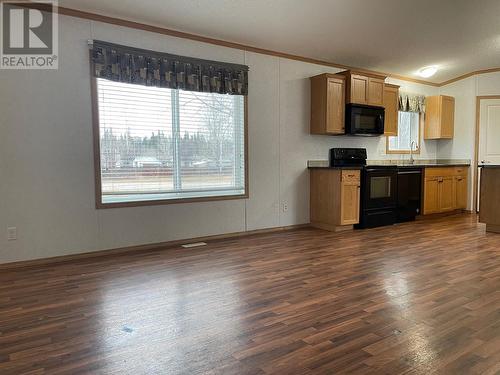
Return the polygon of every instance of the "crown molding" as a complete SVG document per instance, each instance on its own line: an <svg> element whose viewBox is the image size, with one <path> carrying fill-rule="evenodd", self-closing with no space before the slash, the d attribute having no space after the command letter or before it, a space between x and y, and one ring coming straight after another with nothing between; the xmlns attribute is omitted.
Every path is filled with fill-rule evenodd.
<svg viewBox="0 0 500 375"><path fill-rule="evenodd" d="M440 87L468 78L472 76L490 73L496 72L500 72L500 67L496 67L498 68L492 68L473 71L459 76L440 83L439 85Z"/></svg>
<svg viewBox="0 0 500 375"><path fill-rule="evenodd" d="M401 75L370 70L318 59L287 53L257 47L224 40L204 36L137 22L125 19L63 7L58 6L57 9L58 14L111 24L175 37L241 50L261 54L278 57L346 70L355 70L362 73L380 75L404 81L436 87L441 87L472 76L500 71L500 67L473 71L439 83L414 78ZM27 8L32 4L29 0L26 4Z"/></svg>

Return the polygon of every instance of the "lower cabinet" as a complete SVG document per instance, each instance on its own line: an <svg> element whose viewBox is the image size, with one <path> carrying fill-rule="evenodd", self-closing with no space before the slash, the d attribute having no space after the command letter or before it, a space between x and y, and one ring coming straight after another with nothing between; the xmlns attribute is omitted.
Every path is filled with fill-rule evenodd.
<svg viewBox="0 0 500 375"><path fill-rule="evenodd" d="M424 196L423 211L424 215L426 214L439 213L439 184L437 176L432 178L425 178L424 187Z"/></svg>
<svg viewBox="0 0 500 375"><path fill-rule="evenodd" d="M454 177L452 176L450 177L444 177L440 178L439 183L439 211L442 212L452 211L456 209L456 197L454 181Z"/></svg>
<svg viewBox="0 0 500 375"><path fill-rule="evenodd" d="M456 176L455 178L456 194L456 204L457 208L463 209L467 209L468 191L468 183L467 176Z"/></svg>
<svg viewBox="0 0 500 375"><path fill-rule="evenodd" d="M467 209L468 184L467 181L468 168L462 167L449 167L447 168L425 168L424 188L423 215L448 212L460 209Z"/></svg>
<svg viewBox="0 0 500 375"><path fill-rule="evenodd" d="M310 169L310 217L311 225L323 229L334 231L351 228L353 224L359 223L360 200L360 170L346 170L322 168Z"/></svg>
<svg viewBox="0 0 500 375"><path fill-rule="evenodd" d="M360 207L360 176L359 171L342 171L341 194L340 202L341 208L340 225L351 225L359 223Z"/></svg>

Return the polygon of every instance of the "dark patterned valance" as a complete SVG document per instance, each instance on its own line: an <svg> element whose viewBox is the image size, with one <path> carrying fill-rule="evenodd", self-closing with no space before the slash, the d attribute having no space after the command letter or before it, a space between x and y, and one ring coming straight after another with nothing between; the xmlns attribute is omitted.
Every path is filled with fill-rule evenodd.
<svg viewBox="0 0 500 375"><path fill-rule="evenodd" d="M425 113L425 96L422 95L412 94L401 92L399 95L399 111L410 112L416 112Z"/></svg>
<svg viewBox="0 0 500 375"><path fill-rule="evenodd" d="M248 67L244 65L233 64L180 56L128 47L95 40L89 42L91 50L91 61L95 77L104 78L114 81L143 85L202 92L211 92L236 95L248 95Z"/></svg>

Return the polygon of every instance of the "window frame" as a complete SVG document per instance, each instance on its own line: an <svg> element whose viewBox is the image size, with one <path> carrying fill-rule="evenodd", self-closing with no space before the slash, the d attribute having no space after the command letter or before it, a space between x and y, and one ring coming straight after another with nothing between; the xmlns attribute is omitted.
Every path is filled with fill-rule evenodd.
<svg viewBox="0 0 500 375"><path fill-rule="evenodd" d="M425 123L425 113L420 112L419 115L419 123L418 128L419 126L418 137L419 145L418 149L412 152L412 154L417 155L421 154L422 143L421 145L422 139L422 128L424 127ZM390 145L389 138L393 135L387 135L386 138L386 154L401 154L403 155L410 154L410 150L390 150L389 147L389 143ZM398 120L399 118L399 110L398 112ZM398 130L399 132L399 127Z"/></svg>
<svg viewBox="0 0 500 375"><path fill-rule="evenodd" d="M93 131L94 172L95 190L95 205L96 209L118 208L131 207L150 206L187 203L232 200L249 198L248 147L248 95L244 96L243 116L244 120L243 128L244 138L244 150L243 155L244 175L245 181L243 194L225 195L168 199L150 200L139 201L121 202L103 203L102 198L101 164L100 149L100 132L97 78L91 73L91 99Z"/></svg>

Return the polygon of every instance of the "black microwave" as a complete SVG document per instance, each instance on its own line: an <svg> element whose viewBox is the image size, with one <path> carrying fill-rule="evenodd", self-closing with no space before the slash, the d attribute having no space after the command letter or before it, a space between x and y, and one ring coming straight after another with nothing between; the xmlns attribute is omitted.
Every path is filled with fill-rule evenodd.
<svg viewBox="0 0 500 375"><path fill-rule="evenodd" d="M354 104L346 104L345 121L345 126L346 134L350 135L371 136L376 136L384 134L384 123L385 111L383 107Z"/></svg>

